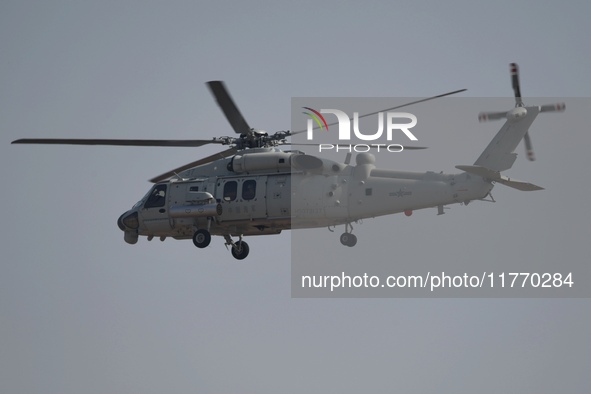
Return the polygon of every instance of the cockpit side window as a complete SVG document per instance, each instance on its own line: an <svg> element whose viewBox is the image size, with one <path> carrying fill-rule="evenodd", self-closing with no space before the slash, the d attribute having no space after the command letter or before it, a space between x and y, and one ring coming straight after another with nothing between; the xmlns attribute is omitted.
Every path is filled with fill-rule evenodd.
<svg viewBox="0 0 591 394"><path fill-rule="evenodd" d="M229 181L225 183L223 197L225 201L233 201L236 199L237 195L237 182L235 181Z"/></svg>
<svg viewBox="0 0 591 394"><path fill-rule="evenodd" d="M166 184L161 184L155 186L149 196L143 208L147 208L164 207L166 200L166 191L167 187Z"/></svg>
<svg viewBox="0 0 591 394"><path fill-rule="evenodd" d="M254 180L248 180L243 183L242 192L242 198L245 200L251 200L255 198L256 194L256 181Z"/></svg>

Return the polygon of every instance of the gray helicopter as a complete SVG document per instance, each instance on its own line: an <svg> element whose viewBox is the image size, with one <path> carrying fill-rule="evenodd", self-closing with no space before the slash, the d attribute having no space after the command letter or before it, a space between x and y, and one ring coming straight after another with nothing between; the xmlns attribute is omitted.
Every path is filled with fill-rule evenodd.
<svg viewBox="0 0 591 394"><path fill-rule="evenodd" d="M350 163L351 155L342 163L294 150L288 151L279 149L280 145L291 144L286 139L301 132L280 131L270 135L249 126L221 81L211 81L207 84L237 136L220 137L206 140L50 139L18 139L12 144L50 144L196 147L208 144L230 145L228 149L169 171L150 180L155 184L142 199L118 218L117 225L124 233L125 243L136 244L139 236L179 239L192 239L195 247L204 248L210 244L212 234L222 236L234 257L240 261L249 255L249 247L242 237L249 236L278 234L287 229L345 226L339 242L348 247L356 246L357 241L352 224L362 219L399 213L411 214L414 210L435 207L441 215L445 205L487 199L496 182L523 191L541 190L539 186L513 179L500 173L512 167L517 155L514 151L521 140L525 140L527 157L534 160L528 129L540 112L565 111L564 103L539 106L525 106L521 99L517 65L513 62L510 66L516 108L502 112L480 113L479 120L506 119L505 123L473 165L458 165L460 173L410 172L376 168L374 155L366 152L356 154L354 165ZM391 110L464 91L459 90L395 107ZM400 149L423 149L418 147L404 147Z"/></svg>

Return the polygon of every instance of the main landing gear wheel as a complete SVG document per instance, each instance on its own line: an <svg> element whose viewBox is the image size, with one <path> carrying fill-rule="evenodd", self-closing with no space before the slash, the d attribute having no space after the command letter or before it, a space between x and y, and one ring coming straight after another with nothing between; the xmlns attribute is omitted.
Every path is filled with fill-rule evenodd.
<svg viewBox="0 0 591 394"><path fill-rule="evenodd" d="M204 248L208 246L210 244L211 240L211 235L209 231L204 229L199 229L194 233L193 238L193 242L196 247L200 248Z"/></svg>
<svg viewBox="0 0 591 394"><path fill-rule="evenodd" d="M232 246L231 251L233 257L239 260L243 260L244 259L248 256L249 252L249 247L247 243L243 241L238 241Z"/></svg>
<svg viewBox="0 0 591 394"><path fill-rule="evenodd" d="M355 246L357 242L357 238L354 234L350 233L343 233L340 237L340 241L343 245L351 247Z"/></svg>

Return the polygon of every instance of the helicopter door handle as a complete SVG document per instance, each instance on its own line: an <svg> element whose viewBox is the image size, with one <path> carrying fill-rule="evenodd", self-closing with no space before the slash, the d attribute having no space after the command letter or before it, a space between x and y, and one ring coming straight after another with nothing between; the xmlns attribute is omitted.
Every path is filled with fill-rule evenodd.
<svg viewBox="0 0 591 394"><path fill-rule="evenodd" d="M167 211L163 208L159 210L159 213L164 213Z"/></svg>

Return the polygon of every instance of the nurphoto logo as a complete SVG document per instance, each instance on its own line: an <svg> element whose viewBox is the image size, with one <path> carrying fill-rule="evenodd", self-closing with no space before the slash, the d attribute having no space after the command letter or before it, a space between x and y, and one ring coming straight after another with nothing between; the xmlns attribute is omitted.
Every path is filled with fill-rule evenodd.
<svg viewBox="0 0 591 394"><path fill-rule="evenodd" d="M386 125L386 140L389 142L393 141L394 131L400 131L413 142L418 140L414 134L409 130L417 124L417 117L411 113L403 112L377 112L378 127L376 132L372 133L361 132L359 125L359 112L354 112L352 117L343 111L336 109L320 109L320 112L309 107L302 107L308 111L302 112L310 118L307 121L307 140L312 141L314 136L314 122L318 126L317 129L329 131L329 125L338 124L338 141L351 141L352 135L351 129L355 138L364 141L376 141L382 138L384 133L384 117ZM326 150L333 150L338 151L343 150L351 152L366 152L375 147L379 153L381 148L390 152L399 152L403 150L403 146L399 144L373 143L369 144L319 144L319 152ZM331 114L336 116L338 122L328 124L323 114ZM400 123L400 120L406 120L406 123ZM353 127L351 128L351 120L353 120Z"/></svg>

